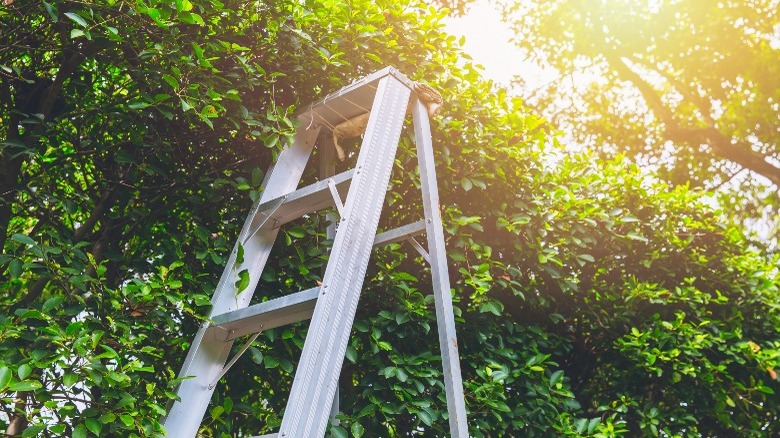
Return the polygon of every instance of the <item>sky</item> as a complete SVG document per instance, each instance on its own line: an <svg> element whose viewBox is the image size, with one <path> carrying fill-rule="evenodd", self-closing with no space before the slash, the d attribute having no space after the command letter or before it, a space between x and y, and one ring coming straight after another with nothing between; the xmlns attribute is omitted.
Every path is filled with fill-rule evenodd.
<svg viewBox="0 0 780 438"><path fill-rule="evenodd" d="M509 42L513 34L507 25L501 21L500 13L488 0L478 0L471 4L467 13L462 17L447 17L445 30L456 37L465 36L466 40L464 50L472 56L475 63L485 66L484 76L502 84L508 85L513 76L520 74L526 82L527 86L533 87L541 82L549 79L549 74L545 75L540 69L531 63L524 61L522 54L519 49Z"/></svg>
<svg viewBox="0 0 780 438"><path fill-rule="evenodd" d="M508 42L512 35L507 25L502 22L498 11L485 0L479 0L472 4L467 14L462 17L450 17L445 20L446 26L446 31L458 37L465 36L466 40L464 49L474 58L475 63L485 66L485 76L507 85L514 74L520 71L521 65L521 55L518 49Z"/></svg>

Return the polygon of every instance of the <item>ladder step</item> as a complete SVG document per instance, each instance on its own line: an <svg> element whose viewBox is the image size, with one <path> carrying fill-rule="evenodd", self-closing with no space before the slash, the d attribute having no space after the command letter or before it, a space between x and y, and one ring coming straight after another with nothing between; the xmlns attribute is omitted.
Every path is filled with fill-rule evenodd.
<svg viewBox="0 0 780 438"><path fill-rule="evenodd" d="M216 329L215 335L221 340L228 341L247 335L308 319L312 316L320 288L316 287L302 291L240 309L218 315L212 318L212 327ZM421 220L378 234L375 239L374 246L384 245L401 241L425 231L425 221Z"/></svg>
<svg viewBox="0 0 780 438"><path fill-rule="evenodd" d="M334 126L344 121L365 113L371 109L379 81L389 75L400 81L410 89L414 89L414 83L394 68L388 67L367 76L349 85L302 109L296 116L301 122L303 126L312 125L322 125L323 129L329 130Z"/></svg>
<svg viewBox="0 0 780 438"><path fill-rule="evenodd" d="M243 336L311 318L320 288L316 287L247 307L218 315L212 318L212 326L217 329L216 335L220 340L228 341Z"/></svg>
<svg viewBox="0 0 780 438"><path fill-rule="evenodd" d="M259 205L256 209L250 230L247 234L250 238L257 232L259 228L267 224L277 227L309 213L333 206L334 202L329 186L328 181L333 180L340 195L345 198L354 174L354 168L325 180L317 182L294 191L282 197L283 203L280 198L273 199Z"/></svg>

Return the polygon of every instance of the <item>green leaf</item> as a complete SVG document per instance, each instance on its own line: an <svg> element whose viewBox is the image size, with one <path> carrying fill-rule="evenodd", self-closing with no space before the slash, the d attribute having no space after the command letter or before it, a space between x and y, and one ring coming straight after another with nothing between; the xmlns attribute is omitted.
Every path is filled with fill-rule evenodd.
<svg viewBox="0 0 780 438"><path fill-rule="evenodd" d="M431 426L433 423L433 419L431 415L426 411L425 410L421 410L417 412L417 416L419 417L422 422L428 426Z"/></svg>
<svg viewBox="0 0 780 438"><path fill-rule="evenodd" d="M79 29L72 29L70 33L70 38L73 39L74 39L85 36L85 32L83 30Z"/></svg>
<svg viewBox="0 0 780 438"><path fill-rule="evenodd" d="M495 300L491 300L480 304L479 308L481 313L491 313L497 315L495 316L500 316L503 309L503 304Z"/></svg>
<svg viewBox="0 0 780 438"><path fill-rule="evenodd" d="M468 178L464 177L461 181L461 185L465 191L470 191L473 187L472 181Z"/></svg>
<svg viewBox="0 0 780 438"><path fill-rule="evenodd" d="M263 362L263 353L257 348L253 346L249 348L249 351L253 362L257 364L262 364Z"/></svg>
<svg viewBox="0 0 780 438"><path fill-rule="evenodd" d="M13 259L9 264L9 273L12 279L18 278L21 276L23 269L23 262L18 259Z"/></svg>
<svg viewBox="0 0 780 438"><path fill-rule="evenodd" d="M92 418L87 418L85 421L87 429L99 437L102 429L102 424L98 419Z"/></svg>
<svg viewBox="0 0 780 438"><path fill-rule="evenodd" d="M236 259L235 263L238 265L244 263L244 249L243 245L239 242L238 245Z"/></svg>
<svg viewBox="0 0 780 438"><path fill-rule="evenodd" d="M22 438L32 437L36 436L41 432L46 429L46 425L40 424L35 424L28 427L24 430L22 434Z"/></svg>
<svg viewBox="0 0 780 438"><path fill-rule="evenodd" d="M587 419L583 418L582 419L578 419L575 423L575 425L577 433L582 434L585 432L587 425Z"/></svg>
<svg viewBox="0 0 780 438"><path fill-rule="evenodd" d="M147 8L146 12L149 17L156 21L160 20L160 12L158 9L154 8Z"/></svg>
<svg viewBox="0 0 780 438"><path fill-rule="evenodd" d="M12 379L13 375L12 371L6 366L2 366L0 369L0 392L8 386Z"/></svg>
<svg viewBox="0 0 780 438"><path fill-rule="evenodd" d="M212 408L211 413L212 420L217 420L224 412L224 407L220 405L219 405Z"/></svg>
<svg viewBox="0 0 780 438"><path fill-rule="evenodd" d="M197 24L204 27L205 23L201 16L195 13L190 13L190 15L194 23L195 24Z"/></svg>
<svg viewBox="0 0 780 438"><path fill-rule="evenodd" d="M63 301L63 297L61 296L50 297L42 306L42 311L43 313L47 313L49 312L56 307Z"/></svg>
<svg viewBox="0 0 780 438"><path fill-rule="evenodd" d="M119 416L121 421L128 427L133 426L134 422L133 417L127 414L122 414Z"/></svg>
<svg viewBox="0 0 780 438"><path fill-rule="evenodd" d="M9 391L13 392L28 391L33 391L41 388L42 386L41 382L32 380L34 381L26 381L18 382L10 386Z"/></svg>
<svg viewBox="0 0 780 438"><path fill-rule="evenodd" d="M178 81L172 76L168 74L163 74L162 78L172 89L177 90L179 87Z"/></svg>
<svg viewBox="0 0 780 438"><path fill-rule="evenodd" d="M647 243L648 239L645 237L634 232L630 232L625 236L629 239L643 242Z"/></svg>
<svg viewBox="0 0 780 438"><path fill-rule="evenodd" d="M214 126L212 121L202 113L199 113L198 115L199 119L205 123L209 128L214 129Z"/></svg>
<svg viewBox="0 0 780 438"><path fill-rule="evenodd" d="M556 384L562 380L564 372L563 370L558 370L553 373L552 374L549 380L549 386L553 388Z"/></svg>
<svg viewBox="0 0 780 438"><path fill-rule="evenodd" d="M592 434L600 422L600 417L594 417L588 422L587 431L588 434Z"/></svg>
<svg viewBox="0 0 780 438"><path fill-rule="evenodd" d="M26 378L31 374L32 370L32 366L28 364L23 364L18 367L17 374L20 380L24 380Z"/></svg>
<svg viewBox="0 0 780 438"><path fill-rule="evenodd" d="M302 238L306 236L306 229L300 226L295 226L286 231L292 236L296 238Z"/></svg>
<svg viewBox="0 0 780 438"><path fill-rule="evenodd" d="M71 12L66 12L64 15L82 27L87 27L87 22L79 15L75 13Z"/></svg>
<svg viewBox="0 0 780 438"><path fill-rule="evenodd" d="M331 432L334 438L348 438L349 434L346 429L340 426L334 426L331 428Z"/></svg>
<svg viewBox="0 0 780 438"><path fill-rule="evenodd" d="M228 397L226 398L225 399L223 405L225 409L225 412L229 414L232 411L233 407L233 402L232 398Z"/></svg>
<svg viewBox="0 0 780 438"><path fill-rule="evenodd" d="M72 372L68 372L63 375L63 383L66 387L70 387L74 385L78 380L78 375Z"/></svg>
<svg viewBox="0 0 780 438"><path fill-rule="evenodd" d="M348 345L345 353L345 357L351 362L356 364L357 358L357 353L355 349L350 345Z"/></svg>
<svg viewBox="0 0 780 438"><path fill-rule="evenodd" d="M275 134L271 134L264 137L263 140L264 145L268 148L272 148L275 147L279 140L279 136Z"/></svg>
<svg viewBox="0 0 780 438"><path fill-rule="evenodd" d="M353 422L350 429L354 437L358 438L362 437L365 432L364 428L361 424L357 422Z"/></svg>
<svg viewBox="0 0 780 438"><path fill-rule="evenodd" d="M46 11L54 22L58 22L58 17L56 8L51 4L47 2L43 1Z"/></svg>
<svg viewBox="0 0 780 438"><path fill-rule="evenodd" d="M16 233L12 235L11 240L15 241L22 244L30 246L37 246L37 244L33 239L28 236L18 233Z"/></svg>
<svg viewBox="0 0 780 438"><path fill-rule="evenodd" d="M595 262L595 258L592 255L588 254L579 254L577 257L580 259L585 260L589 262Z"/></svg>
<svg viewBox="0 0 780 438"><path fill-rule="evenodd" d="M85 426L82 422L82 424L78 424L74 429L72 434L72 438L86 438L87 434L87 431Z"/></svg>
<svg viewBox="0 0 780 438"><path fill-rule="evenodd" d="M193 50L195 53L198 59L202 59L204 55L204 51L203 51L202 47L195 42L192 43Z"/></svg>
<svg viewBox="0 0 780 438"><path fill-rule="evenodd" d="M197 294L195 295L194 296L195 304L198 306L206 306L211 305L211 301L210 297L204 294Z"/></svg>
<svg viewBox="0 0 780 438"><path fill-rule="evenodd" d="M270 369L275 368L279 366L280 362L278 358L266 355L263 359L264 365L267 369Z"/></svg>
<svg viewBox="0 0 780 438"><path fill-rule="evenodd" d="M237 290L237 294L239 294L245 290L249 285L250 281L250 277L247 268L238 273L239 280L235 282L235 286Z"/></svg>

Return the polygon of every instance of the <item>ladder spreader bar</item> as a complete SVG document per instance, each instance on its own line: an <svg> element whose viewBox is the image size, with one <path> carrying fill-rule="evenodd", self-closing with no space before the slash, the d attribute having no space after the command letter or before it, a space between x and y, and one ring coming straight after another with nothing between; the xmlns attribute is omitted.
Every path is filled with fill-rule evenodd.
<svg viewBox="0 0 780 438"><path fill-rule="evenodd" d="M423 234L426 230L426 225L424 220L419 220L419 221L412 223L393 229L383 232L377 235L374 241L374 246L386 245L389 244L403 241L415 235Z"/></svg>

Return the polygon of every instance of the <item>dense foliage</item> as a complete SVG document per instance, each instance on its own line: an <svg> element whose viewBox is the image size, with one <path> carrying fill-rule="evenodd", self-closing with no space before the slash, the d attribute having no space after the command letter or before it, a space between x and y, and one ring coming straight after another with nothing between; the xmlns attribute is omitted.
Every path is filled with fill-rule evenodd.
<svg viewBox="0 0 780 438"><path fill-rule="evenodd" d="M245 214L261 189L264 172L293 130L293 109L387 64L440 89L447 105L433 127L470 426L472 436L771 435L780 433L780 289L779 260L750 249L739 228L727 222L695 191L651 181L623 158L600 160L590 154L564 155L544 120L458 62L458 44L440 30L442 14L416 1L323 0L262 2L210 1L93 2L8 0L0 11L0 113L2 140L0 183L0 423L10 436L156 436L190 339L208 310L209 298ZM341 425L331 431L337 436L445 436L447 425L428 275L413 249L398 245L375 251L341 378ZM203 436L253 435L278 429L306 324L266 331L218 388L202 427ZM328 250L322 215L286 225L256 296L260 300L309 287L317 281ZM410 132L405 133L382 226L400 225L420 216Z"/></svg>

